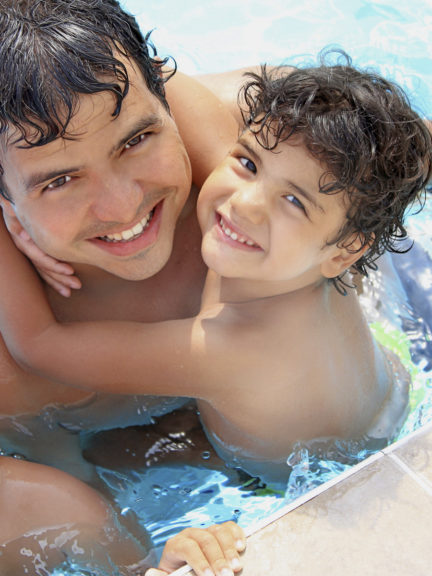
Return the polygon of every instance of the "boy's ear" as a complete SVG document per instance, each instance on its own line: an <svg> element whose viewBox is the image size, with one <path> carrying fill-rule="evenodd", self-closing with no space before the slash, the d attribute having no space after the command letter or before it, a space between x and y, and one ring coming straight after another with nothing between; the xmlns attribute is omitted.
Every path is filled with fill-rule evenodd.
<svg viewBox="0 0 432 576"><path fill-rule="evenodd" d="M330 254L328 258L323 261L321 265L321 272L324 277L329 278L334 278L340 275L352 266L370 247L370 243L364 243L360 234L350 239L346 240L342 246L334 246L334 251Z"/></svg>

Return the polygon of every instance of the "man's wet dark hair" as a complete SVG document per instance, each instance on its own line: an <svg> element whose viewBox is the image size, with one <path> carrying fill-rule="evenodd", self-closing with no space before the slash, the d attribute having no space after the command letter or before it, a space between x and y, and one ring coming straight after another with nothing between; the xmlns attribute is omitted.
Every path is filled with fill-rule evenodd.
<svg viewBox="0 0 432 576"><path fill-rule="evenodd" d="M297 137L312 155L328 168L320 184L320 192L327 194L343 192L348 198L347 220L337 237L329 241L354 252L354 241L359 239L362 246L370 246L352 267L358 272L367 276L367 268L376 269L375 260L386 251L403 252L407 249L398 248L398 242L407 236L404 220L407 208L417 200L422 207L425 187L431 176L432 164L432 151L431 136L425 124L411 107L407 97L400 87L373 72L354 69L349 56L339 50L336 65L326 64L332 51L324 51L317 67L296 68L290 73L285 69L274 69L269 73L264 65L260 74L248 74L248 80L239 96L245 127L253 132L259 144L266 149L275 150L279 143ZM337 278L332 280L340 291L345 292L343 278Z"/></svg>
<svg viewBox="0 0 432 576"><path fill-rule="evenodd" d="M157 59L156 50L149 40L149 35L143 36L134 17L124 11L116 0L0 0L0 135L8 137L7 131L12 128L17 141L26 146L42 146L59 137L68 137L67 128L76 108L80 95L109 91L115 96L114 117L120 112L122 101L128 92L129 82L127 71L120 58L125 57L133 61L142 75L150 92L158 98L168 110L164 87L166 79L161 70L166 61ZM0 192L8 199L6 192L1 185Z"/></svg>

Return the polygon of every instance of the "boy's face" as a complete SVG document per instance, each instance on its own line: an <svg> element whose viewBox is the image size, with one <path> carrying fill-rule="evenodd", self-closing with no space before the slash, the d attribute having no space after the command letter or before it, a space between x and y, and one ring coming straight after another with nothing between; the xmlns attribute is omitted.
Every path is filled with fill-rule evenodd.
<svg viewBox="0 0 432 576"><path fill-rule="evenodd" d="M344 251L335 245L326 245L335 238L345 221L346 213L342 194L326 195L319 192L319 184L326 171L324 166L311 156L298 138L280 144L274 152L262 149L250 132L245 132L222 164L212 173L203 186L198 203L198 215L203 234L202 254L206 264L224 277L272 282L263 289L275 294L293 290L321 281L323 277L334 277L343 271L336 269Z"/></svg>
<svg viewBox="0 0 432 576"><path fill-rule="evenodd" d="M191 183L191 171L188 156L173 120L157 98L150 93L141 75L136 73L130 63L126 63L131 85L118 117L112 116L115 105L113 94L105 92L80 97L78 110L69 126L68 133L74 135L74 140L58 139L44 146L24 149L12 144L2 149L1 158L4 169L4 182L14 203L3 202L5 210L13 210L25 229L40 248L52 256L68 262L92 265L125 279L140 280L156 274L165 264L171 253L175 224L189 194Z"/></svg>

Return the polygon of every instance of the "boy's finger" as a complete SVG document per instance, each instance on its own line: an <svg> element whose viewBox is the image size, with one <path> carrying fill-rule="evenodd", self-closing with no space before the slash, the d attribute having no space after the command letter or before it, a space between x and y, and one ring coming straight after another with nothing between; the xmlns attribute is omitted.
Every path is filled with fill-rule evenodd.
<svg viewBox="0 0 432 576"><path fill-rule="evenodd" d="M240 552L246 548L246 537L243 529L239 525L232 521L228 521L223 523L210 526L207 530L212 533L221 534L225 539L228 538L233 540L235 545L236 550Z"/></svg>
<svg viewBox="0 0 432 576"><path fill-rule="evenodd" d="M80 289L82 286L81 281L75 276L71 276L60 273L38 269L39 274L45 281L49 282L50 280L53 282L64 285L66 287L73 289Z"/></svg>
<svg viewBox="0 0 432 576"><path fill-rule="evenodd" d="M178 560L181 556L184 562L190 565L198 576L233 576L233 572L226 559L217 539L206 530L192 528L188 528L167 542L163 552L159 568L169 572L179 567Z"/></svg>
<svg viewBox="0 0 432 576"><path fill-rule="evenodd" d="M242 566L240 559L239 553L245 549L246 543L243 530L233 522L228 522L223 524L210 527L208 530L215 536L224 555L229 564L230 568L235 572L241 570Z"/></svg>

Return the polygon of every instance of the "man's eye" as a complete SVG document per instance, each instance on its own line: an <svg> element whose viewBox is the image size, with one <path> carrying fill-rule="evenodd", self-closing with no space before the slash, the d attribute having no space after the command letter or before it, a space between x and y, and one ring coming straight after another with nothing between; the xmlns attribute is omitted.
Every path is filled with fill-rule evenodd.
<svg viewBox="0 0 432 576"><path fill-rule="evenodd" d="M247 169L249 171L255 174L257 173L257 169L255 164L249 159L245 157L240 157L239 160L243 167Z"/></svg>
<svg viewBox="0 0 432 576"><path fill-rule="evenodd" d="M72 176L61 176L46 186L46 189L55 189L59 188L63 186L72 180Z"/></svg>
<svg viewBox="0 0 432 576"><path fill-rule="evenodd" d="M296 207L300 209L304 212L306 212L305 209L305 208L301 201L297 200L299 199L294 195L290 194L284 196L285 199Z"/></svg>
<svg viewBox="0 0 432 576"><path fill-rule="evenodd" d="M138 135L133 138L127 142L126 146L125 144L125 149L129 149L135 146L144 140L147 134L145 133Z"/></svg>

